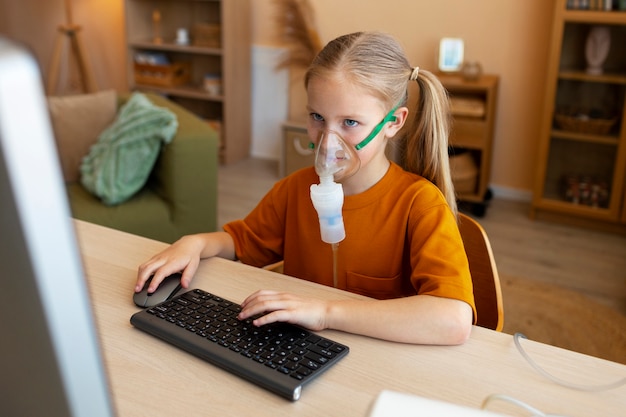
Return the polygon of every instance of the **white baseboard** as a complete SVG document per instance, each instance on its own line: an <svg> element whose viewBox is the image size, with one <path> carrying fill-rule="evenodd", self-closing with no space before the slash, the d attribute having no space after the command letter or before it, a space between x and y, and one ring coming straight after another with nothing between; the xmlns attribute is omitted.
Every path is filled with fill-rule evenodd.
<svg viewBox="0 0 626 417"><path fill-rule="evenodd" d="M521 189L491 184L489 187L491 189L494 198L524 202L532 202L533 194L531 190Z"/></svg>

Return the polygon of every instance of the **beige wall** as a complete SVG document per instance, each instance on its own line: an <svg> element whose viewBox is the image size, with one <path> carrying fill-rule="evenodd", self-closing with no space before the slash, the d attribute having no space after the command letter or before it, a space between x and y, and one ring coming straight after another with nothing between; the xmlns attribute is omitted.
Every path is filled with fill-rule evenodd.
<svg viewBox="0 0 626 417"><path fill-rule="evenodd" d="M376 29L392 33L401 40L413 65L434 70L439 39L446 36L462 37L465 41L466 58L481 62L485 71L500 75L501 79L492 171L492 182L497 192L510 194L514 197L527 197L533 183L534 163L538 139L553 2L544 0L397 0L375 1L351 0L310 0L316 11L321 36L324 42L346 32ZM123 0L73 0L74 22L83 25L83 37L99 88L113 88L123 92L127 87L125 65L123 7ZM49 64L57 26L65 20L62 0L0 0L0 31L31 46L45 71ZM253 44L275 45L273 26L274 0L251 0L253 12ZM71 73L65 88L73 88Z"/></svg>
<svg viewBox="0 0 626 417"><path fill-rule="evenodd" d="M85 55L100 89L112 88L122 92L127 89L125 66L124 40L125 34L124 27L123 0L72 0L73 23L81 26L80 36L85 46ZM0 0L0 34L7 35L31 48L42 69L44 80L51 61L59 24L66 24L65 0ZM60 93L77 91L79 87L79 79L75 74L76 70L68 65L67 51L69 43L65 36L58 87Z"/></svg>

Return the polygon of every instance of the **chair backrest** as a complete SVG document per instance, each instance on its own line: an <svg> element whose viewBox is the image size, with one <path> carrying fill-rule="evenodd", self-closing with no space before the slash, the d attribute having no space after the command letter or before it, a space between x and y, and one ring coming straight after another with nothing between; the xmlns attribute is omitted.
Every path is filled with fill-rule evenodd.
<svg viewBox="0 0 626 417"><path fill-rule="evenodd" d="M477 325L498 331L502 330L504 322L503 302L499 277L488 236L480 224L470 217L459 212L459 228L468 260L472 279L475 302L478 316Z"/></svg>

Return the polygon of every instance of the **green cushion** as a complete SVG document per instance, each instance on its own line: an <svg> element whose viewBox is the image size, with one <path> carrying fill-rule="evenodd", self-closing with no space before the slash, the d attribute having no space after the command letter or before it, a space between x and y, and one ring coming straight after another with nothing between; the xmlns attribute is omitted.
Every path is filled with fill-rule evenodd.
<svg viewBox="0 0 626 417"><path fill-rule="evenodd" d="M120 110L118 116L111 126L101 133L96 144L92 147L88 155L83 159L81 167L81 182L85 188L98 197L107 205L115 205L125 201L132 196L144 186L158 157L162 143L170 143L178 127L176 116L168 109L155 106L142 93L134 93Z"/></svg>

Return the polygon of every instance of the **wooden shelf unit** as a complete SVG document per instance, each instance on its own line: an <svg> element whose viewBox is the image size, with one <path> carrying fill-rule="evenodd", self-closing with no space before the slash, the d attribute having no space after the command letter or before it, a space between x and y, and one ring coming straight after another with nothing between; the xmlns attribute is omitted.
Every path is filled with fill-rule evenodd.
<svg viewBox="0 0 626 417"><path fill-rule="evenodd" d="M626 231L626 196L624 192L626 173L626 49L626 13L617 11L571 10L566 9L567 0L556 0L555 7L540 142L531 216L613 231ZM586 72L585 46L589 31L595 24L610 27L611 39L610 50L601 75L594 75ZM612 128L606 132L589 132L579 128L563 126L557 122L556 115L576 112L601 115L606 120L616 119Z"/></svg>
<svg viewBox="0 0 626 417"><path fill-rule="evenodd" d="M469 202L475 205L474 211L480 215L484 214L486 201L490 198L489 182L492 158L492 151L499 76L486 74L475 80L467 80L458 74L446 74L440 73L438 77L452 98L475 100L481 103L484 110L478 115L453 115L453 120L451 134L449 141L456 154L460 150L470 152L478 169L478 176L475 189L471 192L459 193L458 197L461 202Z"/></svg>
<svg viewBox="0 0 626 417"><path fill-rule="evenodd" d="M166 96L206 120L216 120L220 122L220 159L222 163L231 163L248 157L250 152L251 124L251 58L250 5L248 0L125 0L126 28L126 43L128 55L128 75L129 85L132 90L157 92ZM190 81L182 85L170 86L160 86L136 82L134 72L135 55L142 52L164 53L171 62L189 62L191 66ZM196 24L220 25L220 35L219 46L194 46L194 28ZM203 88L204 77L208 74L221 76L221 94L211 94ZM176 44L176 31L180 28L186 28L191 39L188 45ZM161 43L154 42L155 31L152 17L155 10L159 10Z"/></svg>

